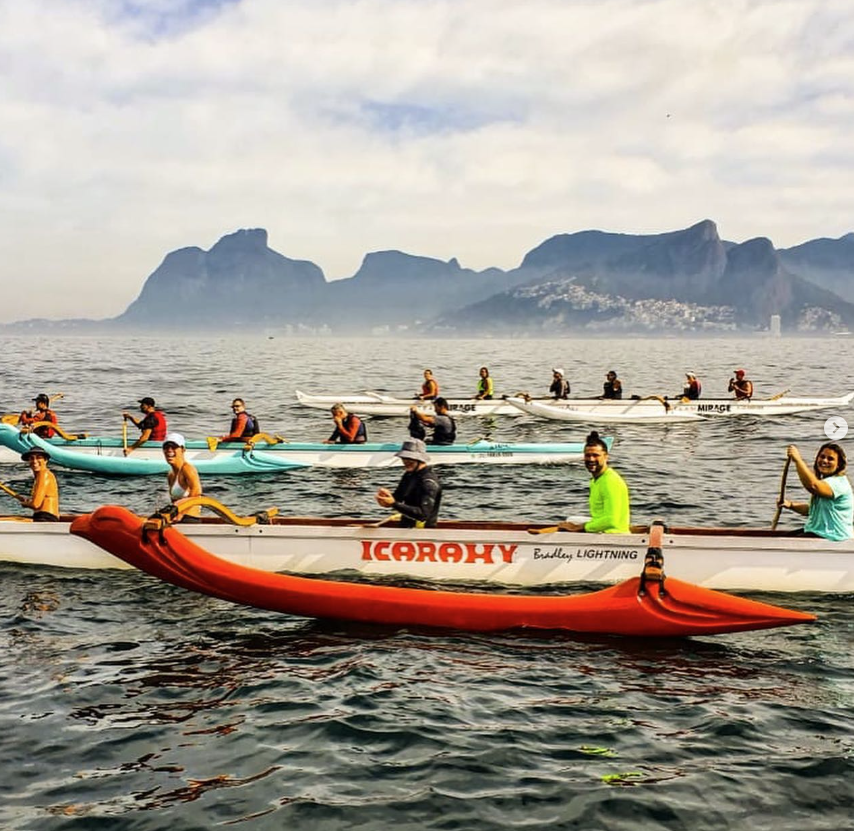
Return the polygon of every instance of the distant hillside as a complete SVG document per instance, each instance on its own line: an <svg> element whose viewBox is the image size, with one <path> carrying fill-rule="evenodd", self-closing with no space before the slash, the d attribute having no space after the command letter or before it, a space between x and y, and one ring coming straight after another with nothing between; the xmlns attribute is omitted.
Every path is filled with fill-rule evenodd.
<svg viewBox="0 0 854 831"><path fill-rule="evenodd" d="M322 305L315 309L311 319L339 329L355 329L366 324L373 327L415 326L428 322L448 309L468 304L508 287L525 278L523 274L510 275L495 267L481 272L462 268L455 258L448 261L410 255L399 251L383 251L366 255L357 273L353 277L329 283Z"/></svg>
<svg viewBox="0 0 854 831"><path fill-rule="evenodd" d="M348 334L387 332L493 333L499 330L547 335L571 332L747 332L767 329L771 315L780 315L786 331L822 332L854 327L854 232L838 240L819 239L779 252L768 238L759 238L740 244L721 240L714 222L706 219L685 229L650 235L622 234L591 230L553 236L524 255L517 269L464 269L455 258L446 261L393 250L368 253L354 276L329 283L315 263L289 258L271 249L264 229L239 230L223 237L208 251L192 246L171 252L145 281L137 298L119 317L102 321L25 321L2 328L6 331L78 331L243 330Z"/></svg>
<svg viewBox="0 0 854 831"><path fill-rule="evenodd" d="M823 238L810 241L795 247L779 251L781 261L791 271L819 286L832 292L848 302L854 302L854 233L850 233L838 239Z"/></svg>
<svg viewBox="0 0 854 831"><path fill-rule="evenodd" d="M139 296L117 320L117 324L158 328L180 325L192 328L291 323L300 321L316 304L327 286L323 273L314 263L289 259L269 248L265 229L240 230L224 237L206 252L196 247L184 248L168 254L161 265L148 277Z"/></svg>
<svg viewBox="0 0 854 831"><path fill-rule="evenodd" d="M834 330L854 324L854 305L788 271L769 240L761 238L737 245L720 240L714 223L707 220L682 231L644 237L617 235L576 235L547 241L525 259L540 266L550 265L552 270L530 283L451 312L437 321L435 327L448 330L500 327L512 331L528 330L544 333L560 331L613 329L627 331L715 331L754 330L767 327L771 314L778 314L787 330L811 331ZM608 256L609 237L616 237L613 256Z"/></svg>

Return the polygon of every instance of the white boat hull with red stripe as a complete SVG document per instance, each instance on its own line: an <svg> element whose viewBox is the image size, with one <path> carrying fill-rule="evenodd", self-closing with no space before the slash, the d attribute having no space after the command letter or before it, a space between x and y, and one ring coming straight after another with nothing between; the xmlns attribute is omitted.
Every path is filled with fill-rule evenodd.
<svg viewBox="0 0 854 831"><path fill-rule="evenodd" d="M536 524L445 521L436 529L404 529L392 526L372 527L360 520L276 517L270 525L234 526L211 517L198 524L181 524L181 532L218 556L240 564L272 571L321 574L345 570L372 575L402 575L426 579L494 582L527 586L569 582L616 583L639 573L648 544L647 534L528 533L542 527ZM794 537L769 530L701 529L674 529L663 536L667 567L687 581L715 589L829 592L854 592L854 541L832 542L817 538ZM70 522L46 523L0 519L0 562L87 569L127 568L126 564L68 531Z"/></svg>

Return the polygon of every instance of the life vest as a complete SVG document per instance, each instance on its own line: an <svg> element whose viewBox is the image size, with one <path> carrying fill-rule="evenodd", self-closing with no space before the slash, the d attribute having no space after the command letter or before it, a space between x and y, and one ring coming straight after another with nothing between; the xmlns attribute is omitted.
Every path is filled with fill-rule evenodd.
<svg viewBox="0 0 854 831"><path fill-rule="evenodd" d="M256 435L260 432L259 423L257 418L247 412L245 413L246 419L243 430L239 437L242 438L249 438ZM239 416L232 419L229 435L234 435L239 423Z"/></svg>
<svg viewBox="0 0 854 831"><path fill-rule="evenodd" d="M167 423L165 415L161 410L153 410L155 411L151 414L155 422L155 423L148 441L163 441L167 433Z"/></svg>
<svg viewBox="0 0 854 831"><path fill-rule="evenodd" d="M58 424L58 419L55 413L52 410L48 409L44 411L37 413L35 420L38 421L45 421L54 424ZM48 439L53 437L56 432L52 427L43 426L35 429L35 434L42 438Z"/></svg>
<svg viewBox="0 0 854 831"><path fill-rule="evenodd" d="M358 427L355 435L351 443L362 443L366 442L366 429L364 421L354 414L350 413L345 420L348 430L354 418L358 423Z"/></svg>
<svg viewBox="0 0 854 831"><path fill-rule="evenodd" d="M432 399L438 396L439 392L439 387L438 382L434 379L430 379L429 381L425 381L422 385L422 397Z"/></svg>
<svg viewBox="0 0 854 831"><path fill-rule="evenodd" d="M617 400L622 398L622 386L615 390L615 382L607 381L604 384L604 398Z"/></svg>
<svg viewBox="0 0 854 831"><path fill-rule="evenodd" d="M491 377L484 378L480 378L477 385L477 393L480 398L486 399L490 399L493 397L494 385Z"/></svg>
<svg viewBox="0 0 854 831"><path fill-rule="evenodd" d="M456 438L456 426L455 421L451 416L447 415L443 417L436 415L433 419L442 419L441 421L435 420L431 443L439 445L449 445L454 443ZM445 423L445 418L449 421L450 427Z"/></svg>

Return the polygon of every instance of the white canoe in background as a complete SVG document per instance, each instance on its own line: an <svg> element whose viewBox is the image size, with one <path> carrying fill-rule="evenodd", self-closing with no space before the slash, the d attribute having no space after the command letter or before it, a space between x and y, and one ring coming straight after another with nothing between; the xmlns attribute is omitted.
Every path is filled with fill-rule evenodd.
<svg viewBox="0 0 854 831"><path fill-rule="evenodd" d="M854 392L838 397L796 397L784 394L765 399L754 398L749 400L721 399L704 399L685 401L675 398L667 400L667 407L676 412L709 417L788 415L807 411L848 407L854 398ZM342 403L358 415L385 416L407 416L413 404L427 411L433 410L430 403L366 392L357 394L313 395L296 390L297 401L304 406L327 410L336 402ZM614 400L575 398L560 401L549 398L524 398L530 401L560 409L568 409L598 417L616 414L653 413L668 412L662 396L648 396L643 398ZM453 417L468 416L523 415L523 411L510 402L511 395L486 401L470 399L448 398L449 408ZM520 393L512 398L522 398Z"/></svg>
<svg viewBox="0 0 854 831"><path fill-rule="evenodd" d="M592 412L586 409L576 409L572 407L553 405L515 397L506 399L508 403L527 414L546 419L586 423L590 424L615 423L671 424L695 423L706 419L696 413L673 408L667 409L660 405L656 409L642 405L647 402L637 402L637 406L632 407L632 402L624 402L628 405L619 412Z"/></svg>
<svg viewBox="0 0 854 831"><path fill-rule="evenodd" d="M392 526L370 527L361 520L277 516L270 525L234 526L212 518L197 524L180 524L180 531L215 555L243 565L273 571L319 574L342 571L370 575L402 575L424 579L489 582L532 586L554 583L615 583L639 574L649 542L646 534L528 533L539 524L444 521L435 529L404 529ZM674 528L663 535L665 570L689 582L715 589L796 592L854 592L854 541L831 542L818 538L795 537L765 530ZM70 522L38 523L0 519L0 562L84 569L130 568L125 563L83 539L69 534Z"/></svg>
<svg viewBox="0 0 854 831"><path fill-rule="evenodd" d="M433 412L432 402L421 402L416 398L404 399L372 392L337 395L314 395L295 390L298 403L304 406L328 411L334 403L342 403L345 407L358 415L385 416L389 417L408 416L413 405L426 412ZM504 400L497 398L486 400L447 398L450 414L456 418L463 416L485 417L499 415L517 416L522 414L517 410L506 404Z"/></svg>

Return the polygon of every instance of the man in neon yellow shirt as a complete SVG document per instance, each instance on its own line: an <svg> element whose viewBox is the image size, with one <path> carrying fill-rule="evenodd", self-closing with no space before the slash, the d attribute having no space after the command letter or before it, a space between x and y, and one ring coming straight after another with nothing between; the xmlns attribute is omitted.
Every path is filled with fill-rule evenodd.
<svg viewBox="0 0 854 831"><path fill-rule="evenodd" d="M628 487L620 475L613 469L608 466L608 447L595 430L586 439L584 451L584 463L591 475L589 501L591 519L585 523L567 522L561 523L558 527L566 531L601 533L630 533L630 508Z"/></svg>

